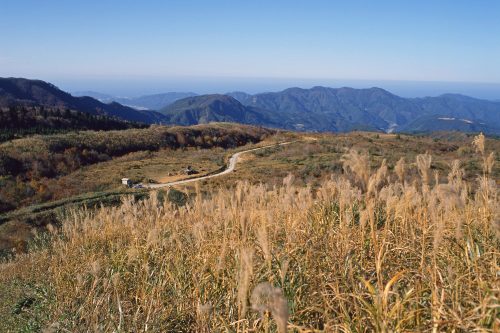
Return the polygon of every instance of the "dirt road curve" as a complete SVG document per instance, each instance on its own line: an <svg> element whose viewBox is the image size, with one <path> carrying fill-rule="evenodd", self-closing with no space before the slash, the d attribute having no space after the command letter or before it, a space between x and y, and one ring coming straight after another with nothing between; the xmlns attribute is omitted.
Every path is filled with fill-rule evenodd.
<svg viewBox="0 0 500 333"><path fill-rule="evenodd" d="M159 188L169 186L184 184L198 181L211 178L222 176L233 172L236 166L238 159L242 154L267 148L285 145L292 143L293 142L285 142L252 149L247 150L239 152L234 154L230 157L228 167L224 170L218 173L199 177L182 180L170 182L156 184L152 184L144 185L144 187L149 188Z"/></svg>

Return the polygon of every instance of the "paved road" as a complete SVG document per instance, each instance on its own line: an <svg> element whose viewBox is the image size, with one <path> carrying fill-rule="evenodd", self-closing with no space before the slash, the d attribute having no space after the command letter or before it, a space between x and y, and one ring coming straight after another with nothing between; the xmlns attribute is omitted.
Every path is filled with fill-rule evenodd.
<svg viewBox="0 0 500 333"><path fill-rule="evenodd" d="M222 176L233 172L236 166L239 157L243 154L250 152L272 147L281 146L289 144L293 142L285 142L266 146L247 150L239 152L234 154L230 157L228 167L224 170L218 173L199 177L182 180L170 182L156 184L152 184L144 185L144 187L149 188L159 188L169 186L184 184L198 181L211 178Z"/></svg>

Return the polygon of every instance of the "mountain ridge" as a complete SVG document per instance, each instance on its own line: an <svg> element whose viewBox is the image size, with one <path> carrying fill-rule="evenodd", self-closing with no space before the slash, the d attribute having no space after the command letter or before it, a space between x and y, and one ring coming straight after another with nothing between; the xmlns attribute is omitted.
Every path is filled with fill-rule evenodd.
<svg viewBox="0 0 500 333"><path fill-rule="evenodd" d="M238 91L221 94L196 95L178 99L157 112L133 109L116 102L105 104L89 96L75 97L44 81L9 78L0 78L0 108L14 104L39 105L72 109L93 114L110 116L130 121L179 125L190 125L214 122L233 122L291 130L345 132L356 130L391 132L425 132L445 130L472 131L482 131L493 134L500 134L500 102L479 99L463 95L450 93L434 97L404 98L378 87L359 89L347 87L334 88L317 86L308 89L293 87L277 92L266 92L253 95ZM162 98L167 94L147 95Z"/></svg>
<svg viewBox="0 0 500 333"><path fill-rule="evenodd" d="M285 110L290 114L297 116L305 114L312 115L321 115L331 121L335 121L336 131L347 131L358 125L374 127L379 130L385 131L412 130L408 125L420 117L441 116L468 120L472 122L488 122L493 130L500 132L500 103L457 94L444 94L436 97L404 98L377 87L358 89L348 87L332 88L317 86L309 89L297 88L289 88L279 92L260 93L253 95L233 94L242 104L265 109L276 112ZM317 130L313 126L312 130Z"/></svg>
<svg viewBox="0 0 500 333"><path fill-rule="evenodd" d="M66 108L95 115L102 115L119 118L124 120L147 123L159 123L164 120L161 114L150 111L142 111L127 107L115 102L109 104L103 103L91 97L86 96L80 97L75 97L52 84L41 80L33 80L22 78L0 78L0 107L9 107L18 105L31 106L45 106L61 108Z"/></svg>
<svg viewBox="0 0 500 333"><path fill-rule="evenodd" d="M234 122L246 124L261 125L271 127L279 127L279 123L265 110L257 110L251 107L246 107L231 96L220 94L210 94L190 97L179 100L159 111L167 117L169 123L173 123L187 126L202 123L225 121L223 122Z"/></svg>

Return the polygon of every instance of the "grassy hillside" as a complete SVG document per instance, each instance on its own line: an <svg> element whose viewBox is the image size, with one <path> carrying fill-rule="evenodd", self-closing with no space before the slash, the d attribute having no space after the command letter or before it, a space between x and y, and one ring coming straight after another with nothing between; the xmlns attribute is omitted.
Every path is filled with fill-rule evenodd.
<svg viewBox="0 0 500 333"><path fill-rule="evenodd" d="M9 141L0 145L0 212L12 210L26 205L40 203L60 198L76 189L80 191L90 189L77 182L71 182L71 174L78 171L83 167L111 160L135 152L153 153L163 149L186 149L190 147L203 148L232 148L250 143L256 143L275 132L266 129L230 124L211 124L211 125L188 127L172 127L156 126L149 128L102 132L90 131L32 137ZM88 175L90 181L96 176Z"/></svg>
<svg viewBox="0 0 500 333"><path fill-rule="evenodd" d="M479 162L475 178L464 178L467 160L452 162L444 178L435 177L436 156L419 152L413 159L399 157L394 165L367 153L352 147L340 155L342 172L320 180L316 185L303 184L292 175L285 177L279 186L241 182L229 190L222 189L203 196L200 185L186 207L178 207L155 195L144 201L124 200L120 207L73 211L60 230L53 229L39 240L31 253L0 265L0 328L100 331L207 332L220 331L249 332L264 331L329 332L474 331L495 332L500 328L498 263L500 243L500 204L494 177L495 157L489 153L495 149L479 135L471 146ZM371 145L366 136L356 144Z"/></svg>

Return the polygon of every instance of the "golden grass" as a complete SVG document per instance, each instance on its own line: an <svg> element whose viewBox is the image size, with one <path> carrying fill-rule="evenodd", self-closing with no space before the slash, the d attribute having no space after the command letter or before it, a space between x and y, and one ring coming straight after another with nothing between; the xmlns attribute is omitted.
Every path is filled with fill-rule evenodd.
<svg viewBox="0 0 500 333"><path fill-rule="evenodd" d="M197 195L188 206L179 208L160 201L154 196L140 203L127 198L120 207L75 211L59 231L53 229L51 245L30 254L20 256L0 268L0 280L4 283L17 279L50 285L52 299L44 309L49 315L45 325L53 330L121 332L165 332L178 331L217 332L255 332L259 331L332 332L472 331L493 332L500 330L500 242L498 237L500 205L495 182L490 178L488 164L477 181L466 182L458 161L451 166L447 181L439 183L427 174L428 156L418 157L417 166L399 164L395 173L389 171L384 161L376 171L369 170L364 154L351 152L344 156L345 175L323 180L317 188L296 185L292 175L285 178L282 185L273 188L241 182L232 190L223 189L204 198L197 187ZM405 171L418 167L422 177L404 178ZM481 156L487 156L484 147Z"/></svg>

